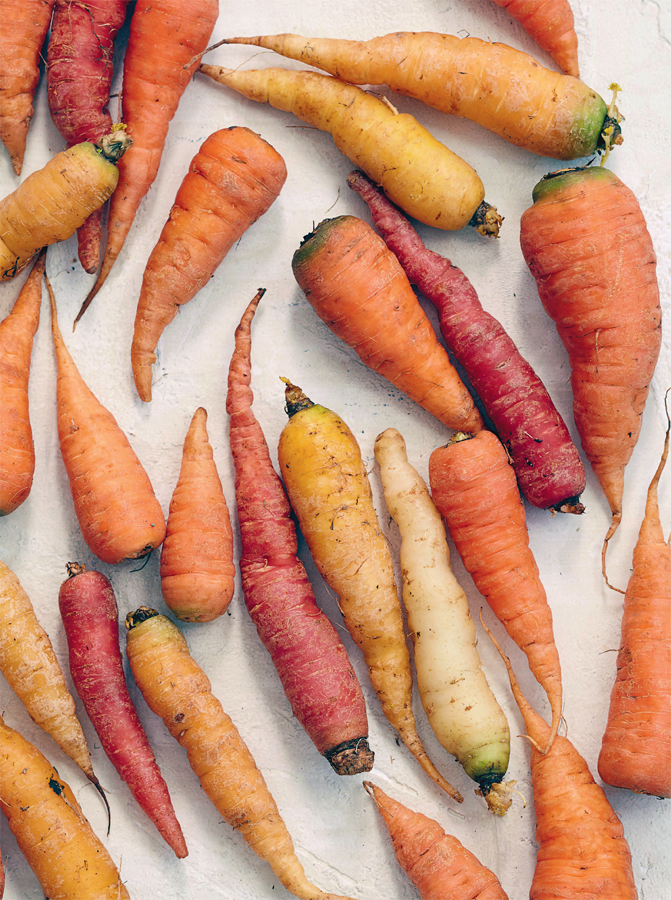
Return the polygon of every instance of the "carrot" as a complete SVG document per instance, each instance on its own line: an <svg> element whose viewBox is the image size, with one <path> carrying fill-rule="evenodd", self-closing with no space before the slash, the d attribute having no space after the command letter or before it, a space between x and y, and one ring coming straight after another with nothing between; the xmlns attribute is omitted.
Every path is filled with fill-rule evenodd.
<svg viewBox="0 0 671 900"><path fill-rule="evenodd" d="M189 761L206 794L223 818L240 832L247 844L268 863L279 880L290 893L305 900L349 900L324 893L309 882L296 855L290 835L261 773L235 726L211 691L210 681L192 657L183 635L171 621L154 610L142 607L126 616L128 657L135 680L151 710L162 718L169 731L187 752Z"/></svg>
<svg viewBox="0 0 671 900"><path fill-rule="evenodd" d="M0 517L9 514L24 502L31 490L35 466L35 456L29 412L28 390L33 339L39 324L42 293L42 279L45 271L46 255L43 251L36 261L10 313L0 324L0 411L3 419L0 428Z"/></svg>
<svg viewBox="0 0 671 900"><path fill-rule="evenodd" d="M69 147L86 140L95 143L111 130L113 122L107 109L113 72L114 42L125 18L128 0L56 0L48 46L46 65L48 102L52 120ZM95 211L78 230L79 256L83 268L90 273L97 272L101 237L102 207Z"/></svg>
<svg viewBox="0 0 671 900"><path fill-rule="evenodd" d="M0 719L0 782L3 787L1 808L20 849L39 881L45 896L53 900L130 900L118 870L106 848L93 831L70 787L38 749Z"/></svg>
<svg viewBox="0 0 671 900"><path fill-rule="evenodd" d="M21 174L29 127L33 114L33 97L40 78L40 53L50 25L54 0L0 0L0 20L4 23L0 31L0 138L7 149L16 175Z"/></svg>
<svg viewBox="0 0 671 900"><path fill-rule="evenodd" d="M556 172L545 177L533 190L534 203L521 218L521 251L536 281L543 307L555 323L570 360L574 418L584 451L604 492L611 511L611 523L603 543L602 568L607 582L605 560L608 543L621 522L625 469L639 437L642 414L661 346L661 314L654 248L637 198L613 173L605 169L588 167Z"/></svg>
<svg viewBox="0 0 671 900"><path fill-rule="evenodd" d="M504 9L517 20L542 49L546 50L562 71L579 79L578 44L573 13L568 0L493 0L496 4Z"/></svg>
<svg viewBox="0 0 671 900"><path fill-rule="evenodd" d="M74 700L67 687L64 676L48 635L38 621L29 597L12 571L0 560L0 670L27 710L33 721L55 740L61 748L79 767L91 782L99 788L98 780L94 773L86 740L76 713Z"/></svg>
<svg viewBox="0 0 671 900"><path fill-rule="evenodd" d="M547 753L540 752L539 747L547 745L551 736L550 728L529 704L522 693L509 661L490 634L506 665L514 697L522 715L531 747L531 770L536 823L537 860L528 900L589 900L637 900L630 850L620 820L601 787L595 783L586 762L567 738L557 735Z"/></svg>
<svg viewBox="0 0 671 900"><path fill-rule="evenodd" d="M484 202L484 185L474 169L437 140L409 114L401 114L388 102L336 78L308 71L297 72L281 68L241 71L201 64L199 71L248 98L294 114L312 126L331 134L338 149L363 170L406 212L424 223L445 230L458 230L471 223L481 234L497 236L501 219L495 208Z"/></svg>
<svg viewBox="0 0 671 900"><path fill-rule="evenodd" d="M612 689L607 723L598 760L598 773L607 784L661 797L671 798L671 626L671 545L664 537L659 514L658 486L668 458L670 423L667 427L662 457L648 490L645 511L633 557L633 567L625 595L616 679Z"/></svg>
<svg viewBox="0 0 671 900"><path fill-rule="evenodd" d="M319 316L335 334L353 348L365 364L388 379L391 383L450 428L470 432L483 428L482 417L432 327L397 259L368 224L351 215L324 220L312 234L308 235L294 255L292 263L295 278Z"/></svg>
<svg viewBox="0 0 671 900"><path fill-rule="evenodd" d="M161 591L169 609L183 621L200 622L212 621L224 613L230 604L234 590L233 536L229 512L207 432L207 411L201 407L194 414L184 443L180 475L170 503L165 539L162 546L160 564Z"/></svg>
<svg viewBox="0 0 671 900"><path fill-rule="evenodd" d="M448 347L467 375L499 437L509 453L522 493L535 506L563 512L580 513L585 509L578 499L585 486L585 471L578 451L563 420L543 384L500 323L483 309L473 286L464 274L447 259L428 249L410 223L375 187L361 172L352 172L346 182L369 206L374 222L391 251L395 254L410 280L435 307L439 314L441 333Z"/></svg>
<svg viewBox="0 0 671 900"><path fill-rule="evenodd" d="M38 250L45 246L69 238L94 210L102 206L115 189L118 179L117 161L130 144L123 127L116 128L97 143L83 142L57 154L41 169L28 176L15 191L0 201L0 280L9 280L25 267Z"/></svg>
<svg viewBox="0 0 671 900"><path fill-rule="evenodd" d="M151 401L151 366L156 360L155 349L163 330L174 318L182 305L190 301L208 281L233 246L254 222L268 210L282 189L287 173L284 161L274 148L255 133L244 127L230 127L211 134L191 162L167 221L146 265L136 314L131 353L132 368L139 397L146 402Z"/></svg>
<svg viewBox="0 0 671 900"><path fill-rule="evenodd" d="M64 342L58 325L54 295L47 278L47 286L51 300L52 329L57 365L57 412L60 449L70 485L75 511L83 538L94 554L102 561L111 564L145 556L162 543L166 528L165 519L146 472L113 416L97 399L84 382Z"/></svg>
<svg viewBox="0 0 671 900"><path fill-rule="evenodd" d="M170 123L213 30L218 14L218 0L189 0L188 11L181 0L154 0L136 6L130 24L130 35L124 59L122 91L122 118L133 141L133 153L125 156L119 171L119 186L110 204L108 223L108 238L100 271L75 320L78 321L102 287L123 247L141 202L156 178Z"/></svg>
<svg viewBox="0 0 671 900"><path fill-rule="evenodd" d="M114 592L108 579L101 573L76 563L69 563L67 567L68 577L60 586L58 602L68 644L70 670L75 688L97 733L104 751L144 812L148 815L178 858L186 857L188 852L181 828L176 818L168 790L127 688L119 644L119 614Z"/></svg>
<svg viewBox="0 0 671 900"><path fill-rule="evenodd" d="M227 406L230 417L230 445L236 473L236 498L242 547L240 565L245 603L262 641L272 658L293 712L319 751L340 776L369 771L373 764L373 754L367 742L368 726L365 702L359 682L338 634L328 618L319 608L306 572L297 555L297 535L289 504L280 479L273 468L263 432L252 410L251 369L251 323L263 291L259 291L244 313L235 335L235 347L229 368Z"/></svg>
<svg viewBox="0 0 671 900"><path fill-rule="evenodd" d="M409 650L406 642L401 604L395 581L393 563L388 543L380 527L373 503L370 484L358 443L346 423L334 412L309 400L301 390L285 379L286 412L290 418L279 438L278 460L289 500L319 572L338 597L345 624L352 638L362 651L371 682L385 716L426 773L455 800L462 802L460 793L445 780L429 757L419 737L412 707L412 677Z"/></svg>
<svg viewBox="0 0 671 900"><path fill-rule="evenodd" d="M574 159L589 156L622 141L618 115L596 92L575 78L546 69L530 56L501 43L428 32L400 32L364 41L305 38L294 34L231 38L221 42L259 46L326 71L354 84L386 85L394 91L420 100L436 109L474 121L515 145L540 155L558 159Z"/></svg>
<svg viewBox="0 0 671 900"><path fill-rule="evenodd" d="M388 795L378 786L369 782L364 782L364 787L374 800L391 837L394 851L399 864L417 888L422 900L434 900L439 897L451 900L508 900L508 895L504 891L496 875L486 867L455 837L446 833L438 822L419 812L410 809Z"/></svg>
<svg viewBox="0 0 671 900"><path fill-rule="evenodd" d="M434 503L444 518L451 537L468 572L511 638L526 654L530 669L547 694L550 703L552 720L546 751L555 739L562 715L562 689L560 664L553 633L552 615L534 556L530 548L524 507L519 494L514 473L501 442L491 433L483 431L471 439L456 440L433 451L429 460L429 477Z"/></svg>

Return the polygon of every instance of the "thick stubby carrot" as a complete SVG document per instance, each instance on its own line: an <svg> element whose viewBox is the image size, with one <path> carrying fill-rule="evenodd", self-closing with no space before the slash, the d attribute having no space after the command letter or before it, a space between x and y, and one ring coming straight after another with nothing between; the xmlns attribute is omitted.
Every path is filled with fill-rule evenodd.
<svg viewBox="0 0 671 900"><path fill-rule="evenodd" d="M252 410L253 394L251 388L251 323L263 292L259 291L245 312L235 332L235 347L229 368L227 406L230 417L230 445L236 473L236 499L242 547L240 565L245 603L261 639L272 658L293 712L316 746L338 774L346 775L369 771L373 764L373 754L367 743L368 726L365 702L361 688L346 651L332 623L319 608L306 572L298 557L296 528L282 483L273 467L263 432Z"/></svg>
<svg viewBox="0 0 671 900"><path fill-rule="evenodd" d="M483 431L471 439L457 440L432 452L429 461L429 477L434 503L445 519L448 530L466 569L509 635L526 655L531 671L548 696L552 717L546 750L555 738L562 714L562 688L560 664L553 632L552 614L533 553L530 548L524 506L520 497L514 472L503 446L492 433Z"/></svg>
<svg viewBox="0 0 671 900"><path fill-rule="evenodd" d="M40 751L0 718L0 782L2 786L2 802L0 806L19 847L39 881L45 896L53 900L131 900L118 870L106 848L93 831L69 785L61 779L57 771Z"/></svg>
<svg viewBox="0 0 671 900"><path fill-rule="evenodd" d="M568 75L579 78L578 43L573 14L569 0L492 0L499 6L504 8L511 16L517 20L542 49L546 51L563 71Z"/></svg>
<svg viewBox="0 0 671 900"><path fill-rule="evenodd" d="M160 564L161 591L169 609L181 620L192 622L209 622L224 614L234 594L235 569L233 558L233 536L230 515L208 436L206 410L201 407L195 411L184 442L180 474L170 502L165 538L162 546Z"/></svg>
<svg viewBox="0 0 671 900"><path fill-rule="evenodd" d="M558 159L575 159L588 156L621 140L619 117L611 112L602 98L578 79L546 69L529 55L501 43L429 32L398 32L364 41L307 38L293 34L225 39L222 43L235 43L259 46L331 73L348 82L365 85L384 85L401 94L413 97L444 112L473 120L513 144L540 155Z"/></svg>
<svg viewBox="0 0 671 900"><path fill-rule="evenodd" d="M380 526L373 503L371 487L358 443L346 423L334 412L309 400L301 390L285 380L286 411L290 419L280 435L278 451L279 465L290 502L319 572L338 597L345 624L352 638L362 651L371 682L385 716L427 774L454 799L461 802L462 796L440 773L428 755L419 736L412 706L412 675L409 651L406 641L401 603L396 584L390 548Z"/></svg>
<svg viewBox="0 0 671 900"><path fill-rule="evenodd" d="M558 734L545 754L537 748L549 745L550 728L531 706L522 693L509 661L494 641L506 665L513 693L523 718L531 749L531 769L536 825L537 860L528 900L638 900L633 872L631 854L620 819L600 786L596 784L586 762L567 738Z"/></svg>
<svg viewBox="0 0 671 900"><path fill-rule="evenodd" d="M263 777L236 727L212 693L209 679L191 656L185 639L177 627L167 618L148 608L141 608L127 615L127 653L133 676L150 709L163 720L166 727L187 753L189 762L205 793L228 824L240 832L245 841L258 856L269 864L283 886L301 900L348 900L321 891L309 882L295 852L291 837Z"/></svg>
<svg viewBox="0 0 671 900"><path fill-rule="evenodd" d="M95 729L103 749L141 808L152 821L178 858L186 857L188 852L181 828L176 818L168 790L127 688L119 643L119 615L115 595L108 578L98 571L89 570L77 563L69 563L67 567L68 577L60 586L58 602L68 644L70 670L74 686Z"/></svg>
<svg viewBox="0 0 671 900"><path fill-rule="evenodd" d="M0 138L8 151L16 176L21 174L28 132L33 113L33 99L40 75L40 53L50 25L54 0L0 0L0 20L3 24L0 30Z"/></svg>
<svg viewBox="0 0 671 900"><path fill-rule="evenodd" d="M271 145L247 128L234 126L211 133L193 159L179 189L168 219L146 265L136 314L131 351L131 359L135 383L140 398L146 402L151 400L151 367L156 360L156 347L161 335L183 304L189 302L208 281L233 246L254 222L266 212L278 196L285 182L287 173L284 160Z"/></svg>
<svg viewBox="0 0 671 900"><path fill-rule="evenodd" d="M95 143L110 131L113 123L107 108L113 72L114 42L125 18L128 0L56 0L48 46L46 64L48 104L52 119L61 135L69 146L85 141ZM79 259L86 272L93 273L98 269L102 216L102 207L92 213L78 231Z"/></svg>
<svg viewBox="0 0 671 900"><path fill-rule="evenodd" d="M294 114L303 121L331 134L338 149L384 188L385 192L410 215L424 223L445 230L458 230L471 223L481 234L497 236L502 220L495 208L484 202L484 185L473 168L438 141L409 114L401 114L388 102L353 85L320 73L273 68L258 70L235 70L201 64L200 72L248 98Z"/></svg>
<svg viewBox="0 0 671 900"><path fill-rule="evenodd" d="M23 503L31 490L35 466L35 456L30 419L28 390L33 339L39 325L42 294L42 282L46 261L46 251L43 251L36 261L10 313L0 324L0 517L10 513Z"/></svg>
<svg viewBox="0 0 671 900"><path fill-rule="evenodd" d="M409 279L437 309L443 338L468 377L499 437L509 453L522 493L535 506L563 512L580 513L585 509L578 499L585 487L585 471L578 451L563 420L543 384L500 323L483 309L473 286L464 274L447 259L428 249L410 223L361 172L352 172L346 182L368 205L375 223L388 246L399 260Z"/></svg>
<svg viewBox="0 0 671 900"><path fill-rule="evenodd" d="M587 167L548 174L533 190L534 204L521 217L521 249L537 284L539 296L548 315L553 319L570 358L574 418L584 451L608 500L612 519L603 547L603 576L607 546L621 520L625 469L639 437L642 415L661 346L661 307L656 272L656 256L640 205L632 191L607 169Z"/></svg>
<svg viewBox="0 0 671 900"><path fill-rule="evenodd" d="M58 430L61 453L68 477L75 510L82 536L93 553L103 562L113 564L145 556L161 544L165 536L166 525L164 516L147 474L125 435L110 412L99 402L83 380L64 342L58 325L54 295L48 280L47 285L51 300L52 330L57 366L57 408Z"/></svg>
<svg viewBox="0 0 671 900"><path fill-rule="evenodd" d="M422 308L400 264L379 235L366 223L353 215L323 221L312 234L308 235L293 256L292 265L295 278L318 315L338 337L353 348L362 361L450 428L475 433L483 427L482 418L472 398L449 359L446 349L438 340L430 320Z"/></svg>
<svg viewBox="0 0 671 900"><path fill-rule="evenodd" d="M378 786L369 782L364 782L364 787L373 798L391 837L394 851L398 862L416 887L422 900L436 900L442 898L453 900L508 900L508 896L503 889L497 876L480 862L457 838L445 832L438 822L419 812L410 809L388 795Z"/></svg>
<svg viewBox="0 0 671 900"><path fill-rule="evenodd" d="M611 694L609 712L598 761L598 773L607 784L661 797L671 798L671 544L665 539L660 520L658 486L669 454L669 431L667 427L662 457L648 490L645 511L633 557L633 567L625 595L616 678Z"/></svg>
<svg viewBox="0 0 671 900"><path fill-rule="evenodd" d="M129 41L124 58L122 93L122 118L133 141L133 154L124 156L124 163L119 169L119 184L109 208L107 245L98 277L74 321L79 320L105 282L125 242L140 204L156 178L169 126L185 90L200 60L199 56L206 48L218 15L218 0L189 0L188 7L180 0L154 0L136 6L131 20Z"/></svg>

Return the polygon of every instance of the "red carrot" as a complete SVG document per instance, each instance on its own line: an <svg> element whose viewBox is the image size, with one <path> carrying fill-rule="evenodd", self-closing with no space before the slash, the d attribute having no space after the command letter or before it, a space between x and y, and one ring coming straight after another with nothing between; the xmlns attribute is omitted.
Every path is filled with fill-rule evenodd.
<svg viewBox="0 0 671 900"><path fill-rule="evenodd" d="M236 331L234 352L229 369L227 407L230 417L230 443L236 471L236 496L242 544L240 567L246 606L262 640L272 657L292 709L321 754L325 756L338 774L353 774L370 770L374 759L367 742L368 724L363 694L346 652L331 622L318 607L305 570L297 556L297 535L289 504L281 481L273 468L264 435L251 407L253 396L251 388L251 323L263 291L259 291L248 307Z"/></svg>
<svg viewBox="0 0 671 900"><path fill-rule="evenodd" d="M567 74L579 78L578 41L575 30L573 13L568 0L493 0L496 4L507 10L522 26L541 48L548 52L562 70Z"/></svg>
<svg viewBox="0 0 671 900"><path fill-rule="evenodd" d="M185 858L188 853L180 825L176 819L168 791L128 691L123 670L118 628L119 614L112 586L104 574L75 563L68 563L68 578L61 586L59 593L59 606L69 647L70 669L75 687L107 755L145 813L151 818L163 837L179 858Z"/></svg>

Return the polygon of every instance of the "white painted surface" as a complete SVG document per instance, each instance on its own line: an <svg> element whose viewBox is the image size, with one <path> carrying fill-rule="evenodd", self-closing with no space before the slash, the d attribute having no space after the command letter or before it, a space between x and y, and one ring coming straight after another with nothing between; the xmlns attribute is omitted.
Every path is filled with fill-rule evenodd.
<svg viewBox="0 0 671 900"><path fill-rule="evenodd" d="M352 165L336 150L329 136L197 77L190 85L169 133L159 177L143 203L125 247L105 287L74 334L65 326L65 339L87 383L124 428L146 468L166 513L179 468L183 438L195 407L206 406L210 436L232 513L235 507L225 408L226 380L235 324L258 287L268 289L253 326L253 404L273 454L285 420L281 376L288 376L315 400L340 412L358 437L377 493L378 509L396 551L398 538L381 501L373 454L374 437L389 425L404 433L412 461L425 477L429 453L449 436L442 426L364 366L317 318L294 281L289 262L300 241L322 218L349 213L368 219L363 203L344 184ZM419 895L397 864L380 819L359 778L338 778L319 756L289 710L270 659L260 644L238 589L228 614L212 624L182 626L193 653L212 679L213 689L247 741L280 807L310 879L323 889L361 899L409 900ZM153 402L144 406L135 395L128 356L143 266L160 232L189 161L208 133L229 125L247 125L273 144L287 161L289 176L278 202L244 236L200 295L182 311L161 339ZM76 768L33 723L3 680L1 713L51 759L79 797L85 812L117 861L133 900L290 896L207 801L182 751L130 686L169 787L190 848L189 858L178 862L118 779L78 702L97 772L110 797L113 825L107 838L102 804ZM608 163L640 199L659 258L659 279L666 316L671 282L670 256L668 84L671 67L671 14L666 3L643 0L572 0L579 33L582 78L606 98L611 81L620 82L625 141ZM420 229L429 246L451 258L469 276L486 308L499 317L544 381L573 432L568 361L551 322L545 315L519 249L519 220L540 177L560 165L509 146L472 123L449 118L409 100L392 98L400 109L411 112L437 136L476 167L505 221L499 242L486 241L468 230L457 234ZM599 550L610 516L596 480L589 471L583 518L562 517L527 508L531 541L550 600L563 668L567 733L595 773L618 647L621 597L602 585ZM517 801L504 820L490 817L462 771L438 746L416 702L421 737L443 773L466 794L461 808L447 800L396 741L368 684L361 656L342 632L366 694L376 765L371 777L400 801L437 819L495 871L512 900L528 893L535 863L534 819L526 743L514 737L509 773L528 800L526 810ZM65 668L68 660L56 599L69 559L97 566L79 534L57 441L54 398L55 370L46 301L34 348L30 392L38 471L26 504L0 523L0 555L28 592ZM214 37L293 31L309 36L365 38L397 30L433 30L505 41L553 65L506 13L488 0L406 0L405 4L320 0L310 3L225 0ZM609 553L611 581L624 587L643 508L644 494L660 455L664 431L663 394L671 382L671 353L666 336L636 451L627 471L624 521ZM671 803L607 788L630 842L640 900L671 899ZM73 318L92 281L79 270L74 239L49 252L48 268L64 325ZM112 579L122 615L144 603L162 609L156 553L146 565L98 566ZM24 172L39 168L63 144L48 116L44 83L39 85ZM8 900L37 900L42 892L1 818ZM523 730L501 663L478 623L482 658L515 736ZM484 616L509 651L527 694L543 713L548 711L522 657L487 611ZM283 63L251 48L221 47L207 61L226 65ZM0 317L7 315L23 281L0 285ZM477 613L483 603L454 553L453 562ZM335 622L340 621L336 604L315 575L316 594ZM4 151L0 155L1 194L17 184ZM660 489L666 529L671 525L668 481Z"/></svg>

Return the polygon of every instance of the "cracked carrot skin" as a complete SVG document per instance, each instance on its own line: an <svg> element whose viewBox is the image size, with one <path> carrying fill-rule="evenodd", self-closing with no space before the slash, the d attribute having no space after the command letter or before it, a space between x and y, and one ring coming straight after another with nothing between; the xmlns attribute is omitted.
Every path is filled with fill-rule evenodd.
<svg viewBox="0 0 671 900"><path fill-rule="evenodd" d="M604 132L613 125L615 142L621 142L618 123L609 115L606 103L598 94L578 79L545 68L529 55L500 43L430 32L398 32L364 41L310 38L292 34L230 38L224 42L260 46L325 71L353 84L386 85L398 93L416 98L441 111L473 120L513 144L540 155L558 159L575 159L588 156L605 147Z"/></svg>
<svg viewBox="0 0 671 900"><path fill-rule="evenodd" d="M42 753L0 718L0 782L2 786L2 802L0 806L22 852L49 900L130 900L130 896L110 855L84 815L72 790Z"/></svg>
<svg viewBox="0 0 671 900"><path fill-rule="evenodd" d="M499 6L504 8L511 16L517 20L542 49L546 51L563 71L568 75L579 78L578 45L578 38L575 30L574 15L568 0L492 0Z"/></svg>

